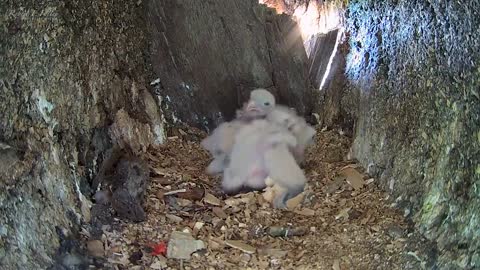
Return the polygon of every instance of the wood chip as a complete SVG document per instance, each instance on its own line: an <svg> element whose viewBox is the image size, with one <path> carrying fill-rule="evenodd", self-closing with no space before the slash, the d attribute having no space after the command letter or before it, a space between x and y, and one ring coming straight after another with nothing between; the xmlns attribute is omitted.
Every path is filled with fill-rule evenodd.
<svg viewBox="0 0 480 270"><path fill-rule="evenodd" d="M180 217L175 215L170 214L166 214L165 216L172 221L178 223L183 221L183 218Z"/></svg>
<svg viewBox="0 0 480 270"><path fill-rule="evenodd" d="M251 254L255 253L256 251L256 249L254 247L243 242L238 240L226 240L225 243L228 246L233 248L238 249L246 253Z"/></svg>
<svg viewBox="0 0 480 270"><path fill-rule="evenodd" d="M271 203L273 202L275 195L275 189L272 187L266 187L264 190L264 194L263 192L262 196L264 200L265 201Z"/></svg>
<svg viewBox="0 0 480 270"><path fill-rule="evenodd" d="M173 195L179 193L183 193L187 191L186 189L178 189L180 190L176 190L167 192L164 193L164 196Z"/></svg>
<svg viewBox="0 0 480 270"><path fill-rule="evenodd" d="M150 182L162 185L171 185L173 182L171 178L163 177L153 177L155 178L151 178ZM158 171L161 172L162 172L162 174L166 173L163 171ZM154 170L156 169L151 169Z"/></svg>
<svg viewBox="0 0 480 270"><path fill-rule="evenodd" d="M181 129L178 129L179 133L183 136L187 136L187 133Z"/></svg>
<svg viewBox="0 0 480 270"><path fill-rule="evenodd" d="M198 187L194 187L194 188L187 189L186 191L182 193L178 193L176 196L180 198L186 199L194 201L197 201L202 199L204 195L205 191L203 188Z"/></svg>
<svg viewBox="0 0 480 270"><path fill-rule="evenodd" d="M165 169L161 168L154 167L150 169L156 174L159 175L166 175L168 174ZM154 179L156 179L155 177Z"/></svg>
<svg viewBox="0 0 480 270"><path fill-rule="evenodd" d="M251 192L244 194L240 194L240 201L248 205L252 204L256 202L256 197L255 193Z"/></svg>
<svg viewBox="0 0 480 270"><path fill-rule="evenodd" d="M237 206L242 202L238 199L233 198L229 198L224 201L226 206L232 207Z"/></svg>
<svg viewBox="0 0 480 270"><path fill-rule="evenodd" d="M214 207L212 210L216 216L222 219L226 219L228 216L223 210L222 208L218 207Z"/></svg>
<svg viewBox="0 0 480 270"><path fill-rule="evenodd" d="M293 198L289 199L286 203L287 207L287 209L292 210L298 207L303 201L305 196L304 191Z"/></svg>
<svg viewBox="0 0 480 270"><path fill-rule="evenodd" d="M336 220L342 219L343 218L345 220L349 218L349 212L351 208L352 207L347 207L349 208L345 208L341 210L340 211L335 217Z"/></svg>
<svg viewBox="0 0 480 270"><path fill-rule="evenodd" d="M271 256L277 258L284 258L288 253L289 252L284 250L273 248L267 248L263 249L259 249L258 252L260 255L264 255Z"/></svg>
<svg viewBox="0 0 480 270"><path fill-rule="evenodd" d="M194 229L199 230L206 224L202 222L196 222L194 226Z"/></svg>
<svg viewBox="0 0 480 270"><path fill-rule="evenodd" d="M355 169L353 168L347 168L343 170L339 173L343 176L346 177L346 181L356 190L360 190L365 184L365 182L363 178L363 174L362 174Z"/></svg>
<svg viewBox="0 0 480 270"><path fill-rule="evenodd" d="M361 166L362 165L355 163L351 163L353 164L349 164L341 168L340 170L343 170L351 168L356 169L356 168L360 168Z"/></svg>
<svg viewBox="0 0 480 270"><path fill-rule="evenodd" d="M315 215L315 211L311 209L307 208L304 208L299 210L293 211L297 214L303 215L306 216L313 216Z"/></svg>
<svg viewBox="0 0 480 270"><path fill-rule="evenodd" d="M204 202L212 205L219 206L221 205L221 200L217 198L213 195L209 193L206 193L204 199L203 197Z"/></svg>

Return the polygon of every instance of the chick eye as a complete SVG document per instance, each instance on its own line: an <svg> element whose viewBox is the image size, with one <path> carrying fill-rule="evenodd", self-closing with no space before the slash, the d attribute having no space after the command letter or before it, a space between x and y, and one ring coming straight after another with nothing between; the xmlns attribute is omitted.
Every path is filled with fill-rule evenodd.
<svg viewBox="0 0 480 270"><path fill-rule="evenodd" d="M265 102L264 104L265 106L269 106L271 104L269 102Z"/></svg>

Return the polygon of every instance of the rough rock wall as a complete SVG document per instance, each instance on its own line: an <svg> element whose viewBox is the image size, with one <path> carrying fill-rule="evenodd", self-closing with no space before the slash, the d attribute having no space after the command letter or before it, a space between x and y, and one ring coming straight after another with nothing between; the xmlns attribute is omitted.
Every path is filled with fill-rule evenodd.
<svg viewBox="0 0 480 270"><path fill-rule="evenodd" d="M480 122L480 101L479 78L480 46L478 37L480 33L479 1L460 2L456 1L378 1L369 0L349 2L347 24L350 35L350 52L347 58L346 73L350 84L342 99L342 107L355 115L355 139L352 152L372 174L378 177L382 186L394 194L400 204L414 219L422 232L437 243L438 252L437 265L443 269L480 269Z"/></svg>
<svg viewBox="0 0 480 270"><path fill-rule="evenodd" d="M266 87L272 90L282 102L294 106L302 112L311 110L312 99L305 68L306 58L296 25L285 16L275 16L272 10L258 6L255 1L183 1L179 0L153 1L82 1L74 0L40 3L36 1L0 1L0 117L0 264L3 269L28 269L45 268L52 263L53 255L59 245L58 230L75 231L79 223L88 220L88 208L92 182L106 151L113 144L128 146L135 152L143 152L150 143L162 143L164 136L163 116L156 103L160 103L182 121L199 126L213 123L221 119L218 114L229 116L254 87Z"/></svg>
<svg viewBox="0 0 480 270"><path fill-rule="evenodd" d="M308 114L312 112L313 91L309 88L308 77L306 70L306 55L297 25L287 15L276 15L274 10L258 4L255 0L196 1L164 0L149 2L148 14L152 32L151 47L153 70L160 80L155 92L160 97L165 108L174 113L172 119L179 119L195 126L214 126L220 121L233 117L235 111L248 97L249 91L257 87L267 88L275 94L280 102L297 108L299 112Z"/></svg>
<svg viewBox="0 0 480 270"><path fill-rule="evenodd" d="M55 227L73 230L80 221L88 219L89 182L95 174L104 151L110 147L111 141L107 131L117 111L122 108L132 117L130 123L123 123L124 132L128 133L128 127L145 126L145 132L152 131L151 137L161 143L163 126L160 113L153 98L146 89L144 77L147 73L145 53L148 49L144 26L144 9L133 1L0 1L0 8L0 116L0 161L2 165L0 185L0 263L2 269L45 269L52 261L52 256L59 243Z"/></svg>

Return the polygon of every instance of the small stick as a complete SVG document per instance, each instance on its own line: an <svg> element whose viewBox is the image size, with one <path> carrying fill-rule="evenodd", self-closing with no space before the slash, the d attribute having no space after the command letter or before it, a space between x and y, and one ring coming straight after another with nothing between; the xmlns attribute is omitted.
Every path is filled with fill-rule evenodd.
<svg viewBox="0 0 480 270"><path fill-rule="evenodd" d="M184 193L188 190L184 189L178 189L180 190L176 190L164 193L164 196L177 194L178 193Z"/></svg>

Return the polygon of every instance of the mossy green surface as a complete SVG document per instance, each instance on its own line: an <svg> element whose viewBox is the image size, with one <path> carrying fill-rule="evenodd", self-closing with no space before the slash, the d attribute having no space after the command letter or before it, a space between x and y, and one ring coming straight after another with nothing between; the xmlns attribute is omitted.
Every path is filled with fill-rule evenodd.
<svg viewBox="0 0 480 270"><path fill-rule="evenodd" d="M347 73L350 97L343 97L346 101L360 95L360 101L353 107L343 108L353 114L356 122L355 137L353 148L354 155L367 167L374 168L371 173L378 177L383 187L407 203L411 209L418 227L426 237L435 241L439 252L436 264L443 269L470 269L479 268L480 233L480 178L478 166L480 159L480 103L479 94L480 30L479 1L460 2L418 1L350 1L347 11L347 28L350 35L350 52L347 58Z"/></svg>

